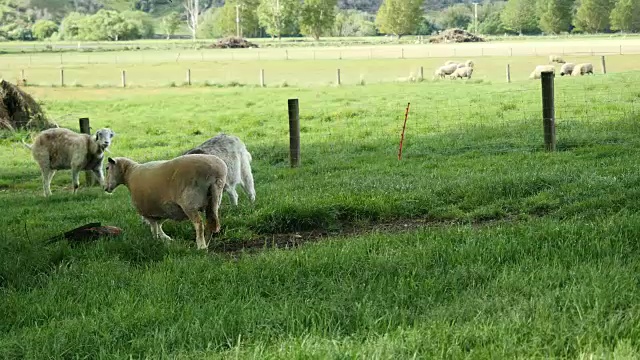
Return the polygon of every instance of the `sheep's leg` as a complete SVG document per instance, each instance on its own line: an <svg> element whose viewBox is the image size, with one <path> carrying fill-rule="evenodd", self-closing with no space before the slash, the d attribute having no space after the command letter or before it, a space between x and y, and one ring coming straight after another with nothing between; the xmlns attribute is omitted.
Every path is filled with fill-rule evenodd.
<svg viewBox="0 0 640 360"><path fill-rule="evenodd" d="M166 241L172 241L172 238L165 233L164 232L162 228L163 222L156 222L157 230L157 235L161 240Z"/></svg>
<svg viewBox="0 0 640 360"><path fill-rule="evenodd" d="M197 210L186 210L182 209L188 217L191 222L192 222L196 232L196 242L198 250L204 250L208 249L208 244L205 240L204 233L204 225L200 216Z"/></svg>
<svg viewBox="0 0 640 360"><path fill-rule="evenodd" d="M158 221L151 219L143 217L143 218L150 226L151 231L152 235L156 238L164 241L168 241L173 240L167 235L166 235L162 229L162 223Z"/></svg>
<svg viewBox="0 0 640 360"><path fill-rule="evenodd" d="M237 192L235 188L236 184L230 185L226 184L225 187L226 192L229 194L232 205L237 206L238 204L238 196Z"/></svg>
<svg viewBox="0 0 640 360"><path fill-rule="evenodd" d="M73 194L77 194L77 191L79 187L79 176L80 172L78 169L74 168L70 171L72 171L72 178L73 190Z"/></svg>
<svg viewBox="0 0 640 360"><path fill-rule="evenodd" d="M243 166L241 170L242 180L242 186L245 191L249 196L251 202L255 202L256 194L254 186L254 180L251 171L247 166Z"/></svg>
<svg viewBox="0 0 640 360"><path fill-rule="evenodd" d="M100 167L100 168L92 170L92 173L95 180L98 181L98 182L103 189L106 187L103 171L102 167Z"/></svg>
<svg viewBox="0 0 640 360"><path fill-rule="evenodd" d="M42 168L43 185L44 195L46 197L51 195L51 191L50 186L52 180L57 170L53 170L48 168Z"/></svg>

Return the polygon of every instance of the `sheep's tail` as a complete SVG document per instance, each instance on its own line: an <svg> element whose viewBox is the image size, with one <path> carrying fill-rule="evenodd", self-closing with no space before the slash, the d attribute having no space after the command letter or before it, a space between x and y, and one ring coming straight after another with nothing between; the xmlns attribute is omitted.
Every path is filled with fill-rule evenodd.
<svg viewBox="0 0 640 360"><path fill-rule="evenodd" d="M22 144L26 147L26 148L31 150L32 149L32 145L27 143L26 143L24 139L21 139Z"/></svg>
<svg viewBox="0 0 640 360"><path fill-rule="evenodd" d="M252 157L250 153L246 149L242 152L241 159L240 170L241 174L241 178L243 183L243 187L249 196L252 203L255 201L256 195L254 184L254 180L252 174L251 165Z"/></svg>
<svg viewBox="0 0 640 360"><path fill-rule="evenodd" d="M225 180L223 179L214 179L216 180L210 183L207 195L207 204L205 209L205 213L207 221L207 232L211 235L220 231L219 211L219 207L221 203L223 190L224 190Z"/></svg>

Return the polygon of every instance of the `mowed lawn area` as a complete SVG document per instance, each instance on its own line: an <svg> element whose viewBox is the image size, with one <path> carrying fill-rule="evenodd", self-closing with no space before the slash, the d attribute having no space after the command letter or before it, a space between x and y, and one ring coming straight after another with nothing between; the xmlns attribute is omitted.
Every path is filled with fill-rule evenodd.
<svg viewBox="0 0 640 360"><path fill-rule="evenodd" d="M207 253L196 250L192 224L167 222L165 232L177 240L168 244L154 239L131 206L127 189L121 186L110 197L97 187L83 187L73 197L69 170L57 172L49 200L43 197L39 169L20 142L28 133L2 133L0 143L0 343L1 358L249 358L253 359L330 358L635 358L640 356L640 233L638 155L640 148L640 72L628 71L555 79L558 152L544 152L540 81L452 81L287 88L225 87L85 88L26 87L62 126L77 129L79 117L90 117L93 130L108 126L116 132L110 156L125 156L141 162L171 158L222 131L239 136L251 151L258 200L252 205L242 192L238 207L231 207L226 194L221 209L223 230ZM124 229L122 237L75 245L65 241L44 245L45 239L94 220ZM289 168L287 102L291 97L300 99L301 168ZM397 157L404 112L411 102L402 160Z"/></svg>

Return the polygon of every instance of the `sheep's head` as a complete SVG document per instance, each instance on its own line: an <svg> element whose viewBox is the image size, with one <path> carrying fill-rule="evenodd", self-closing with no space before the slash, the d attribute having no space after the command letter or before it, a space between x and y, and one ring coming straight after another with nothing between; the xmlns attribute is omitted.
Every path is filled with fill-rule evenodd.
<svg viewBox="0 0 640 360"><path fill-rule="evenodd" d="M99 130L95 133L94 138L96 142L102 151L105 151L110 146L112 139L115 135L115 133L112 129L104 128Z"/></svg>
<svg viewBox="0 0 640 360"><path fill-rule="evenodd" d="M115 160L109 157L108 160L106 170L105 191L108 193L112 193L119 185L124 184L124 173L123 169L118 162L117 157Z"/></svg>

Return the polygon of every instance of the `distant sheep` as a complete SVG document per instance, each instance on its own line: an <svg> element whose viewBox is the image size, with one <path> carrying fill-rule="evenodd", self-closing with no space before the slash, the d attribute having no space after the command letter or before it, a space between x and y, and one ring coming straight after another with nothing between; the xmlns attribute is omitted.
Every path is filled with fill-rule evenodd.
<svg viewBox="0 0 640 360"><path fill-rule="evenodd" d="M593 65L590 63L583 63L575 65L571 74L573 76L581 76L585 74L592 74L593 76Z"/></svg>
<svg viewBox="0 0 640 360"><path fill-rule="evenodd" d="M70 169L72 173L73 194L76 194L79 186L79 175L81 171L90 171L104 187L104 177L102 167L104 152L107 151L115 134L111 129L100 129L93 135L77 133L65 128L52 128L40 132L31 146L23 141L24 145L31 150L34 160L39 164L43 179L44 197L51 196L50 184L57 170L65 170Z"/></svg>
<svg viewBox="0 0 640 360"><path fill-rule="evenodd" d="M459 63L455 61L447 61L443 64L446 65L444 66L451 65L455 64L457 66Z"/></svg>
<svg viewBox="0 0 640 360"><path fill-rule="evenodd" d="M451 74L450 78L452 79L463 78L467 77L466 78L470 79L473 72L473 68L471 67L461 67L463 68L458 68Z"/></svg>
<svg viewBox="0 0 640 360"><path fill-rule="evenodd" d="M238 195L235 189L238 184L242 187L249 197L251 202L255 202L256 195L254 185L254 181L251 168L252 157L245 145L238 137L221 133L216 136L208 140L183 154L206 154L215 155L221 158L225 163L228 169L225 186L225 190L229 195L233 205L238 205Z"/></svg>
<svg viewBox="0 0 640 360"><path fill-rule="evenodd" d="M435 70L434 77L439 77L444 79L446 75L450 75L454 72L455 72L457 68L457 64L450 64L448 65L442 66Z"/></svg>
<svg viewBox="0 0 640 360"><path fill-rule="evenodd" d="M544 72L553 72L555 75L555 67L552 65L538 65L530 75L529 78L532 79L540 79L541 77L541 73Z"/></svg>
<svg viewBox="0 0 640 360"><path fill-rule="evenodd" d="M205 240L205 227L200 216L200 212L205 212L207 238L220 231L220 224L218 211L221 201L227 175L227 167L223 160L214 155L200 154L190 154L177 157L171 160L155 161L144 163L138 163L130 159L122 157L108 159L105 191L111 193L121 184L126 186L130 193L132 203L137 211L149 224L153 235L163 240L172 240L162 229L163 222L168 219L179 221L188 219L192 222L196 232L197 249L207 249L209 244Z"/></svg>
<svg viewBox="0 0 640 360"><path fill-rule="evenodd" d="M561 76L568 75L570 76L575 66L575 64L573 63L566 63L561 66L560 74Z"/></svg>
<svg viewBox="0 0 640 360"><path fill-rule="evenodd" d="M550 55L549 58L549 62L552 63L556 62L557 63L565 63L565 61L561 56L555 55Z"/></svg>
<svg viewBox="0 0 640 360"><path fill-rule="evenodd" d="M468 60L465 62L465 66L472 68L474 67L474 62L472 60Z"/></svg>

